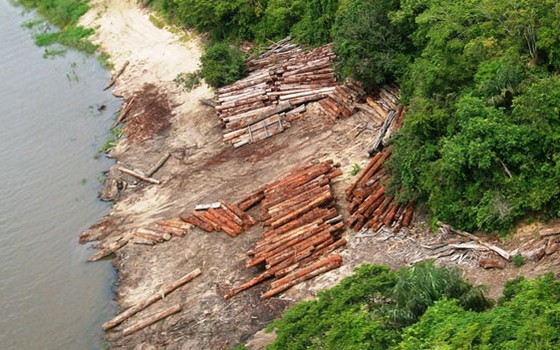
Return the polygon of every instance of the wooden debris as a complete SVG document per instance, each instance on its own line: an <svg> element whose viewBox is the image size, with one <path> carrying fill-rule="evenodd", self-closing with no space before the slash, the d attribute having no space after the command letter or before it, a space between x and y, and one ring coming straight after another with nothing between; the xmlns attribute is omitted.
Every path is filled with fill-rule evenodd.
<svg viewBox="0 0 560 350"><path fill-rule="evenodd" d="M246 213L241 207L224 201L212 203L211 204L197 205L191 216L184 215L180 216L182 220L202 229L207 232L218 231L223 231L233 238L244 232L249 228L257 223L255 219Z"/></svg>
<svg viewBox="0 0 560 350"><path fill-rule="evenodd" d="M106 90L113 86L116 82L116 81L124 72L126 68L130 63L128 60L126 61L125 61L123 65L118 72L114 75L113 76L111 80L103 89L104 90Z"/></svg>
<svg viewBox="0 0 560 350"><path fill-rule="evenodd" d="M373 232L377 232L382 226L389 228L393 227L395 233L403 227L409 227L412 221L414 206L412 203L406 204L399 204L391 197L385 193L385 183L391 179L382 166L384 161L389 158L391 154L389 150L383 150L382 152L378 152L358 175L356 180L351 186L346 189L346 198L349 203L348 210L350 214L347 223L353 230L357 232L364 228L370 228Z"/></svg>
<svg viewBox="0 0 560 350"><path fill-rule="evenodd" d="M219 202L213 202L215 203L203 204L198 204L195 206L195 210L197 211L201 211L211 209L211 208L216 209L220 208L222 204Z"/></svg>
<svg viewBox="0 0 560 350"><path fill-rule="evenodd" d="M492 269L494 268L499 269L503 269L505 268L505 264L503 260L501 260L490 258L484 258L479 260L479 266L485 269Z"/></svg>
<svg viewBox="0 0 560 350"><path fill-rule="evenodd" d="M102 259L114 253L118 250L126 245L133 236L129 233L119 237L118 239L108 244L102 249L90 257L87 261L90 262L94 262Z"/></svg>
<svg viewBox="0 0 560 350"><path fill-rule="evenodd" d="M263 224L266 228L261 238L247 254L251 258L245 266L249 268L259 265L265 265L265 271L247 282L229 291L224 297L227 299L255 285L270 279L275 283L272 290L264 294L263 299L279 293L303 281L340 266L343 261L339 258L327 258L328 262L316 264L322 257L326 257L335 250L345 245L346 241L341 235L344 224L335 207L330 185L330 181L341 174L340 169L330 161L320 163L310 162L297 166L278 180L264 186L247 198L262 196L261 205L266 219ZM244 199L241 203L248 201Z"/></svg>
<svg viewBox="0 0 560 350"><path fill-rule="evenodd" d="M539 233L541 237L545 237L557 235L560 235L560 225L555 225L555 226L543 229L541 229Z"/></svg>
<svg viewBox="0 0 560 350"><path fill-rule="evenodd" d="M117 126L124 121L126 117L130 111L135 101L135 95L131 100L127 102L126 106L120 111L118 116L113 124L112 123L111 129L115 128Z"/></svg>
<svg viewBox="0 0 560 350"><path fill-rule="evenodd" d="M145 175L146 177L150 178L166 163L171 156L171 153L168 152L158 160L159 161L147 171Z"/></svg>
<svg viewBox="0 0 560 350"><path fill-rule="evenodd" d="M332 45L327 45L305 52L297 45L288 40L283 40L270 46L269 50L259 56L248 61L247 68L251 73L247 77L217 90L217 102L215 108L225 130L223 140L237 147L257 142L282 132L290 126L289 121L297 119L296 115L300 115L305 112L305 104L315 101L321 101L324 110L333 118L348 117L358 110L354 106L355 101L365 94L362 88L354 83L345 88L337 86L334 70L330 67L336 57L332 50Z"/></svg>
<svg viewBox="0 0 560 350"><path fill-rule="evenodd" d="M183 309L180 304L176 304L172 306L145 319L144 319L133 325L124 329L122 335L127 336L134 333L163 319L169 316L179 312Z"/></svg>
<svg viewBox="0 0 560 350"><path fill-rule="evenodd" d="M159 291L155 293L147 299L138 303L135 305L122 312L117 316L111 320L104 323L102 329L107 330L117 326L118 325L134 315L157 301L162 299L169 294L178 288L191 281L202 273L200 269L196 269L177 280L168 285L164 285Z"/></svg>
<svg viewBox="0 0 560 350"><path fill-rule="evenodd" d="M512 259L511 254L507 252L501 248L493 244L482 241L480 238L470 233L463 231L457 230L450 226L438 221L438 226L445 231L450 233L454 233L468 238L477 243L493 251L506 260L509 261Z"/></svg>
<svg viewBox="0 0 560 350"><path fill-rule="evenodd" d="M120 166L116 169L122 172L135 177L143 181L153 184L161 184L161 181L150 177L137 171L126 168L122 166Z"/></svg>

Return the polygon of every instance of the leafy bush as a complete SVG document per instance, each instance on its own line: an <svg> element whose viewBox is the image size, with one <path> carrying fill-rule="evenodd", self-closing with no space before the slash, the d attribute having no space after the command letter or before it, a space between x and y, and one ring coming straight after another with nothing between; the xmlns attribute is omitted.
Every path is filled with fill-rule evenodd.
<svg viewBox="0 0 560 350"><path fill-rule="evenodd" d="M200 74L205 80L207 84L215 88L230 84L243 77L245 70L243 53L235 47L224 42L221 42L207 47L201 59L202 66Z"/></svg>
<svg viewBox="0 0 560 350"><path fill-rule="evenodd" d="M273 322L267 329L276 328L277 338L267 349L387 349L398 344L403 325L418 319L430 305L443 298L459 298L461 304L471 309L481 310L489 306L490 302L485 298L480 291L462 280L458 271L448 268L436 268L430 263L424 263L395 273L387 267L364 265L357 269L353 275L345 279L338 285L329 290L319 292L316 300L299 303L284 314L283 318Z"/></svg>
<svg viewBox="0 0 560 350"><path fill-rule="evenodd" d="M200 80L201 76L200 75L200 71L196 71L196 72L183 73L179 73L173 80L177 86L181 86L184 91L191 91L200 85Z"/></svg>
<svg viewBox="0 0 560 350"><path fill-rule="evenodd" d="M513 256L512 261L515 267L522 267L520 266L524 265L524 259L522 255L521 254L517 254Z"/></svg>
<svg viewBox="0 0 560 350"><path fill-rule="evenodd" d="M409 59L407 52L411 50L412 45L407 37L406 27L393 25L388 17L389 12L398 9L400 0L382 0L376 1L350 0L339 9L334 28L334 48L340 59L339 71L343 77L351 77L365 83L369 88L387 81L394 80L398 72L407 65Z"/></svg>
<svg viewBox="0 0 560 350"><path fill-rule="evenodd" d="M403 340L396 349L432 349L436 348L445 349L556 349L560 347L560 281L550 274L529 282L520 278L507 286L504 292L508 297L503 300L502 304L486 312L479 313L467 311L459 306L457 300L444 300L436 302L434 306L430 307L417 323L405 330L402 336Z"/></svg>

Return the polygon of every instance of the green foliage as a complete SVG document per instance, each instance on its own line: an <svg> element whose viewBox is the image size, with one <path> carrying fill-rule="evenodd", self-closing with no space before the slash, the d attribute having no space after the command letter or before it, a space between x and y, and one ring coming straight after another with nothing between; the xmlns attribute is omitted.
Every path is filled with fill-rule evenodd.
<svg viewBox="0 0 560 350"><path fill-rule="evenodd" d="M413 48L407 36L406 26L393 25L388 17L389 12L398 9L399 0L381 0L377 1L349 0L339 11L334 29L334 48L340 59L339 71L342 77L351 77L365 83L370 88L377 84L393 80L402 67L406 67L409 59L407 53Z"/></svg>
<svg viewBox="0 0 560 350"><path fill-rule="evenodd" d="M403 341L398 345L397 349L514 349L557 349L560 345L560 282L550 274L529 282L520 278L508 286L504 292L508 297L503 299L502 304L486 312L479 313L467 311L459 306L457 300L443 300L430 307L417 323L405 330L402 337Z"/></svg>
<svg viewBox="0 0 560 350"><path fill-rule="evenodd" d="M42 16L58 28L51 28L45 23L41 21L32 21L25 24L26 27L31 28L35 27L40 23L44 23L44 29L35 35L35 41L38 46L49 46L54 44L58 44L76 49L91 55L95 53L98 47L86 39L94 33L93 29L83 27L78 25L79 18L85 14L89 9L88 0L19 0L19 3L28 8L34 8ZM64 53L61 49L45 49L45 57L52 57ZM106 57L100 54L99 59L102 66L108 67Z"/></svg>
<svg viewBox="0 0 560 350"><path fill-rule="evenodd" d="M235 47L224 42L220 43L214 44L206 48L206 50L201 59L202 67L200 71L200 76L204 78L207 84L213 87L219 87L230 84L243 77L245 68L244 63L244 57L242 52Z"/></svg>
<svg viewBox="0 0 560 350"><path fill-rule="evenodd" d="M177 86L181 86L184 91L191 91L200 85L201 81L200 71L196 71L194 72L184 73L179 73L173 80Z"/></svg>
<svg viewBox="0 0 560 350"><path fill-rule="evenodd" d="M361 169L360 165L358 163L354 163L350 173L351 176L356 176L359 172Z"/></svg>
<svg viewBox="0 0 560 350"><path fill-rule="evenodd" d="M488 308L492 305L490 301L486 299L481 288L475 288L463 280L461 274L460 270L447 267L435 268L433 263L418 264L410 268L401 270L397 274L397 281L391 294L391 298L395 303L389 307L388 313L391 317L391 319L401 325L408 325L416 322L421 315L425 312L428 307L438 300L444 299L456 299L461 307L467 310L482 311Z"/></svg>
<svg viewBox="0 0 560 350"><path fill-rule="evenodd" d="M355 273L333 288L319 293L316 300L299 303L285 313L284 317L270 324L269 330L276 328L277 338L268 348L272 350L279 349L387 349L398 344L403 325L420 317L431 304L443 298L459 298L460 304L472 309L480 310L490 306L489 301L480 293L480 289L474 288L462 280L458 271L448 268L436 268L430 262L402 270L397 273L391 271L388 267L365 265L357 269ZM407 315L402 321L402 315Z"/></svg>
<svg viewBox="0 0 560 350"><path fill-rule="evenodd" d="M560 197L559 188L552 184L560 182L558 141L559 129L560 80L552 71L558 69L557 50L548 44L554 41L550 33L560 34L558 23L560 8L553 1L506 1L476 0L467 2L416 0L401 0L399 9L389 14L393 24L409 26L415 50L411 51L410 62L397 76L404 90L404 100L410 103L404 125L394 141L394 150L390 167L393 172L393 188L402 188L398 195L399 199L416 199L426 203L436 218L468 230L507 230L519 218L535 212L543 212L550 216L559 216Z"/></svg>
<svg viewBox="0 0 560 350"><path fill-rule="evenodd" d="M513 256L512 261L514 266L516 267L520 267L524 265L524 259L522 255L521 254L517 254Z"/></svg>

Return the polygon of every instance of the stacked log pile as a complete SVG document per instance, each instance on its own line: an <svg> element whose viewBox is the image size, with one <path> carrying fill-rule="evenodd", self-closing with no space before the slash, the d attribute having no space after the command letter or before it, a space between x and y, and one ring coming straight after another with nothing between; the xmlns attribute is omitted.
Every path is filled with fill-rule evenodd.
<svg viewBox="0 0 560 350"><path fill-rule="evenodd" d="M331 161L320 163L306 163L295 168L279 180L263 187L241 201L240 205L251 206L260 201L264 215L264 230L262 237L248 253L250 259L245 266L249 268L259 265L264 265L265 271L249 281L233 289L224 296L227 299L259 283L272 279L270 290L263 294L261 298L267 298L282 292L301 282L341 266L342 260L338 254L328 256L336 249L346 244L346 240L341 235L344 224L336 208L330 184L332 179L342 174L341 169Z"/></svg>
<svg viewBox="0 0 560 350"><path fill-rule="evenodd" d="M378 122L381 127L375 138L369 151L370 156L373 156L376 152L380 151L383 146L386 146L387 142L390 138L401 126L405 116L405 110L398 102L400 98L400 88L396 85L384 85L375 89L371 94L366 97L367 108L361 107L362 111L367 111L373 120Z"/></svg>
<svg viewBox="0 0 560 350"><path fill-rule="evenodd" d="M305 105L310 102L322 100L322 107L334 117L348 117L357 110L351 105L359 97L364 95L363 90L356 83L351 83L346 86L337 86L335 75L331 65L335 57L330 44L310 51L303 51L298 45L292 43L288 38L270 46L268 50L258 57L247 62L247 67L250 72L249 76L230 85L218 89L217 94L218 103L215 107L225 129L223 139L237 147L262 140L282 132L290 125L290 121L297 119L306 111Z"/></svg>
<svg viewBox="0 0 560 350"><path fill-rule="evenodd" d="M234 238L258 222L238 206L222 200L215 205L206 206L201 206L192 211L189 215L184 213L180 216L182 220L199 228L207 232L218 231L223 231L230 236Z"/></svg>
<svg viewBox="0 0 560 350"><path fill-rule="evenodd" d="M383 162L390 156L391 152L389 150L385 150L376 154L362 171L358 175L355 183L346 190L346 198L349 203L348 207L348 211L351 215L348 220L348 224L354 231L358 231L363 228L372 229L375 233L383 226L390 228L394 225L393 230L395 233L403 227L409 227L412 221L414 208L413 203L403 204L396 203L395 199L385 193L385 184L389 181L389 176L382 167Z"/></svg>
<svg viewBox="0 0 560 350"><path fill-rule="evenodd" d="M173 237L183 237L192 226L182 221L167 219L165 220L159 220L145 227L138 228L133 234L131 239L131 243L139 244L152 245L170 240Z"/></svg>

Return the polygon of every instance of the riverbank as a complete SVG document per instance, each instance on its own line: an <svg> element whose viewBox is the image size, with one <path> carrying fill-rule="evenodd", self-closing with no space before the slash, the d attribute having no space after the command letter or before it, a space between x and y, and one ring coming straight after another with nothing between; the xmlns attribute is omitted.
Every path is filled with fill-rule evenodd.
<svg viewBox="0 0 560 350"><path fill-rule="evenodd" d="M310 159L324 160L331 159L341 164L344 175L334 182L333 187L338 203L344 203L344 190L355 180L349 175L355 163L366 164L365 151L371 142L371 132L354 133L357 121L350 118L330 122L311 109L311 113L283 133L263 142L234 149L222 141L222 130L213 109L199 104L199 99L212 97L213 93L204 85L189 93L182 92L173 81L177 74L196 70L201 52L199 39L192 33L185 42L177 35L155 27L149 19L149 13L136 7L135 2L114 0L93 2L91 11L81 20L84 25L97 28L92 40L110 55L117 71L126 61L131 62L117 81L114 93L132 104L123 128L129 133L110 153L123 167L146 171L167 153L172 156L153 177L161 181L161 185L146 184L121 173L114 166L109 173L108 183L113 183L116 190L107 191L116 199L111 214L90 231L89 238L99 239L98 248L109 247L132 231L160 219L176 218L200 203L214 202L218 199L234 202L258 187L273 180L292 167ZM432 240L420 218L416 229L387 237L356 237L347 233L349 243L343 253L344 264L342 268L291 289L282 298L260 299L263 287L253 288L227 301L222 297L228 290L253 276L254 272L244 268L244 255L260 237L259 227L255 227L234 239L222 233L205 233L193 228L183 237L173 237L170 241L152 246L128 244L117 251L114 263L120 276L116 300L123 309L158 291L160 286L200 267L202 275L186 286L167 296L161 306L156 304L137 315L141 319L176 303L183 304L183 311L139 332L123 338L121 327L108 332L106 337L111 347L118 348L225 349L246 340L295 302L313 296L317 290L331 286L364 262L387 264L395 268L408 264L411 260L429 257L430 251L420 251L419 246ZM448 263L462 266L474 282L492 285L492 295L498 295L502 280L532 270L536 265L528 264L521 269L506 268L498 278L495 273L478 268L477 264ZM545 269L539 267L535 273L539 274Z"/></svg>

